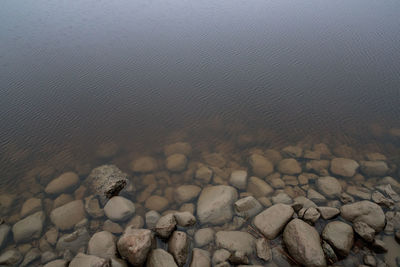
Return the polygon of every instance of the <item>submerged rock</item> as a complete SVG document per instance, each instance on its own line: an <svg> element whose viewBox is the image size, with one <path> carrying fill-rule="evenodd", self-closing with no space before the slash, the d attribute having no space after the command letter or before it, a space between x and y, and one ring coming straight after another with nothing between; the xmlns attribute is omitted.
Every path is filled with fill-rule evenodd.
<svg viewBox="0 0 400 267"><path fill-rule="evenodd" d="M135 206L133 202L123 197L119 196L115 196L108 200L108 201L104 207L104 210L105 214L110 220L115 221L124 221L130 218L134 214L135 210Z"/></svg>
<svg viewBox="0 0 400 267"><path fill-rule="evenodd" d="M283 235L283 239L288 250L291 256L299 263L305 266L326 266L325 256L320 243L320 238L318 233L315 228L309 225L301 220L297 219L293 219L285 228Z"/></svg>
<svg viewBox="0 0 400 267"><path fill-rule="evenodd" d="M196 246L201 247L202 247L208 244L213 241L215 233L215 231L211 228L202 228L204 229L200 229L195 233L194 238Z"/></svg>
<svg viewBox="0 0 400 267"><path fill-rule="evenodd" d="M201 193L197 203L197 213L199 220L201 224L209 223L214 224L222 224L228 222L232 219L233 213L232 205L237 199L238 195L236 189L230 186L220 185L218 186L213 186L204 188Z"/></svg>
<svg viewBox="0 0 400 267"><path fill-rule="evenodd" d="M333 218L340 214L340 210L336 208L332 207L318 207L318 211L319 211L323 219L328 220Z"/></svg>
<svg viewBox="0 0 400 267"><path fill-rule="evenodd" d="M110 232L106 231L102 231L94 234L89 241L88 246L87 253L91 255L93 255L104 258L109 258L116 257L117 252L116 245L116 238Z"/></svg>
<svg viewBox="0 0 400 267"><path fill-rule="evenodd" d="M194 185L181 185L175 189L175 195L174 195L176 202L180 204L183 203L189 202L196 198L199 194L201 190L202 189L198 186Z"/></svg>
<svg viewBox="0 0 400 267"><path fill-rule="evenodd" d="M174 214L172 214L170 213L160 218L157 223L155 227L155 230L158 235L162 238L164 239L168 239L171 234L175 229L177 224Z"/></svg>
<svg viewBox="0 0 400 267"><path fill-rule="evenodd" d="M58 229L63 230L68 230L73 228L75 224L81 221L85 218L85 213L84 206L82 200L75 200L55 209L50 212L50 218L52 222Z"/></svg>
<svg viewBox="0 0 400 267"><path fill-rule="evenodd" d="M383 161L362 161L361 164L361 171L365 174L369 176L384 176L388 173L389 169L388 165Z"/></svg>
<svg viewBox="0 0 400 267"><path fill-rule="evenodd" d="M56 248L59 251L69 250L76 253L82 248L86 247L87 244L90 238L88 231L84 228L81 228L69 234L66 234L60 237L61 238L57 241Z"/></svg>
<svg viewBox="0 0 400 267"><path fill-rule="evenodd" d="M118 241L117 245L119 253L120 253L121 257L129 261L134 266L140 265L144 263L151 249L152 244L153 240L153 234L150 230L144 229L135 229L129 226L124 233Z"/></svg>
<svg viewBox="0 0 400 267"><path fill-rule="evenodd" d="M272 173L274 169L273 165L269 160L262 156L257 154L252 154L249 159L249 163L255 176L262 178L263 178Z"/></svg>
<svg viewBox="0 0 400 267"><path fill-rule="evenodd" d="M105 259L92 255L87 255L82 253L78 253L72 260L69 265L69 267L111 267L111 263L109 259Z"/></svg>
<svg viewBox="0 0 400 267"><path fill-rule="evenodd" d="M79 180L79 178L77 174L73 172L66 172L61 175L53 180L46 186L45 191L48 194L59 194L73 189L78 184Z"/></svg>
<svg viewBox="0 0 400 267"><path fill-rule="evenodd" d="M20 217L23 218L34 213L42 210L42 200L38 198L30 198L26 200L22 206L20 214Z"/></svg>
<svg viewBox="0 0 400 267"><path fill-rule="evenodd" d="M259 214L254 218L253 223L258 230L268 239L272 239L276 238L279 233L280 233L292 216L294 212L293 208L291 206L284 204L276 204L265 210Z"/></svg>
<svg viewBox="0 0 400 267"><path fill-rule="evenodd" d="M189 241L187 236L186 233L179 231L174 231L168 242L168 252L170 252L174 258L179 267L185 265L186 261L188 257L189 249Z"/></svg>
<svg viewBox="0 0 400 267"><path fill-rule="evenodd" d="M100 196L100 200L104 203L107 199L112 197L118 195L121 190L125 187L128 181L127 179L128 175L120 170L117 166L113 165L102 165L92 170L86 180L92 192Z"/></svg>
<svg viewBox="0 0 400 267"><path fill-rule="evenodd" d="M253 236L246 232L238 231L220 231L216 233L215 237L216 237L215 241L218 248L223 248L233 252L234 251L244 251L247 255L251 255L254 252L255 248L255 239Z"/></svg>
<svg viewBox="0 0 400 267"><path fill-rule="evenodd" d="M166 167L169 171L174 172L181 172L185 170L188 161L186 156L182 154L173 154L169 156L168 156L166 160Z"/></svg>
<svg viewBox="0 0 400 267"><path fill-rule="evenodd" d="M192 148L190 144L185 142L177 142L177 143L166 145L164 148L164 152L165 156L169 156L173 154L182 154L186 156L190 156L192 152Z"/></svg>
<svg viewBox="0 0 400 267"><path fill-rule="evenodd" d="M151 251L149 258L148 258L146 267L178 267L174 260L173 256L166 251L162 249L155 249Z"/></svg>
<svg viewBox="0 0 400 267"><path fill-rule="evenodd" d="M141 157L132 161L130 167L133 172L142 173L147 173L156 171L158 167L157 162L153 157L147 156L143 156L145 157Z"/></svg>
<svg viewBox="0 0 400 267"><path fill-rule="evenodd" d="M324 229L322 233L322 238L330 244L340 255L344 256L348 255L353 245L354 241L354 235L353 228L349 225L343 222L338 221L334 221L327 224Z"/></svg>
<svg viewBox="0 0 400 267"><path fill-rule="evenodd" d="M264 238L258 238L256 242L256 250L257 256L265 261L269 261L270 260L272 256L270 247L268 241Z"/></svg>
<svg viewBox="0 0 400 267"><path fill-rule="evenodd" d="M331 165L330 169L333 174L339 175L345 177L353 177L357 171L359 167L359 164L354 160L346 158L335 158L331 160Z"/></svg>
<svg viewBox="0 0 400 267"><path fill-rule="evenodd" d="M373 242L373 241L375 237L375 230L369 226L369 225L364 222L360 221L358 221L353 224L354 231L362 238L366 241L369 242Z"/></svg>
<svg viewBox="0 0 400 267"><path fill-rule="evenodd" d="M385 225L385 215L381 207L373 202L367 201L356 202L351 204L347 204L341 207L340 212L341 210L341 215L344 219L354 223L360 221L361 221L367 224L371 227L377 232L382 231Z"/></svg>
<svg viewBox="0 0 400 267"><path fill-rule="evenodd" d="M15 249L11 249L6 251L0 255L0 266L18 266L18 264L22 261L23 257L23 255L19 251Z"/></svg>
<svg viewBox="0 0 400 267"><path fill-rule="evenodd" d="M257 198L266 196L271 195L274 191L272 187L267 183L261 179L253 176L254 177L250 177L247 188L247 191L253 194L253 196Z"/></svg>
<svg viewBox="0 0 400 267"><path fill-rule="evenodd" d="M280 161L277 168L280 173L290 175L300 174L302 170L301 166L300 165L296 159L290 158L288 159L284 159Z"/></svg>
<svg viewBox="0 0 400 267"><path fill-rule="evenodd" d="M5 224L0 224L0 249L5 245L9 235L11 227Z"/></svg>
<svg viewBox="0 0 400 267"><path fill-rule="evenodd" d="M242 190L246 189L247 183L247 172L243 170L236 170L231 173L229 183L230 181L230 184L237 188L237 189Z"/></svg>
<svg viewBox="0 0 400 267"><path fill-rule="evenodd" d="M40 211L38 212L33 214L17 222L12 228L13 236L14 236L14 240L16 243L29 241L33 239L36 239L40 237L42 232L43 226L45 220L45 216L44 212Z"/></svg>
<svg viewBox="0 0 400 267"><path fill-rule="evenodd" d="M342 190L342 186L336 178L327 176L328 177L322 177L317 180L316 183L317 186L319 191L327 197L329 198L333 198L337 197L341 194Z"/></svg>
<svg viewBox="0 0 400 267"><path fill-rule="evenodd" d="M250 218L258 214L262 210L262 206L254 197L250 196L243 198L236 201L234 205L236 214L241 217Z"/></svg>
<svg viewBox="0 0 400 267"><path fill-rule="evenodd" d="M210 253L207 251L202 249L196 248L195 247L192 251L192 259L190 265L190 267L211 267Z"/></svg>

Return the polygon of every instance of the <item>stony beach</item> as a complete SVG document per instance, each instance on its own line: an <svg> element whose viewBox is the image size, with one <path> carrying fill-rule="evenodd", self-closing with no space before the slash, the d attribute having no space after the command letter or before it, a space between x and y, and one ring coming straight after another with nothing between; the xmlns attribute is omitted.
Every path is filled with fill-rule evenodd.
<svg viewBox="0 0 400 267"><path fill-rule="evenodd" d="M377 151L364 152L347 145L331 145L324 143L301 142L280 147L249 146L251 138L243 136L237 147L247 146L237 154L234 147L217 147L212 151L198 151L188 142L180 141L167 144L157 153L133 156L123 168L111 160L118 151L118 146L112 143L99 147L97 153L104 163L96 166L85 165L59 172L36 169L31 171L22 193L2 192L0 196L0 266L43 266L48 267L69 266L73 267L128 266L168 267L179 266L201 267L216 266L400 266L400 190L398 162Z"/></svg>

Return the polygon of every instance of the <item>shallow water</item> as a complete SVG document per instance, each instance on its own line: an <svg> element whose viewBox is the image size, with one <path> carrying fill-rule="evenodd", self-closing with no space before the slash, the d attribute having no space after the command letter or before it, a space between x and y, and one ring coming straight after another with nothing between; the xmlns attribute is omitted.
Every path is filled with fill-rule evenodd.
<svg viewBox="0 0 400 267"><path fill-rule="evenodd" d="M193 173L201 162L210 166L205 154L220 153L227 164L215 171L210 184L228 183L230 172L235 169L247 169L249 176L254 175L248 161L250 153L261 153L270 148L280 151L290 145L298 145L305 151L320 143L325 143L335 156L349 157L359 162L366 159L368 153L379 152L385 156L391 170L387 174L399 181L400 147L400 33L400 3L396 1L273 1L194 1L94 1L76 2L26 1L22 3L5 0L0 11L0 122L0 193L18 195L10 210L0 212L9 226L18 221L22 203L32 196L48 201L58 196L48 196L43 190L50 181L66 171L77 172L82 182L94 167L111 162L130 176L135 184L135 193L129 197L139 207L145 203L137 199L146 186L154 183L153 178L133 172L130 165L133 160L148 155L156 159L159 167L155 173L156 189L150 194L166 196L169 188L185 184L199 184ZM186 170L180 174L169 172L165 169L164 146L179 141L188 142L193 148ZM343 184L361 186L367 180L370 192L380 180L365 174L364 180L337 177ZM310 158L298 157L303 172L316 172L306 168ZM168 209L180 209L177 204L170 200ZM390 255L396 255L394 243L390 242ZM143 207L136 212L143 216L147 209ZM15 245L11 237L5 248ZM48 219L45 225L46 230L53 226ZM348 145L353 150L343 149L342 145Z"/></svg>

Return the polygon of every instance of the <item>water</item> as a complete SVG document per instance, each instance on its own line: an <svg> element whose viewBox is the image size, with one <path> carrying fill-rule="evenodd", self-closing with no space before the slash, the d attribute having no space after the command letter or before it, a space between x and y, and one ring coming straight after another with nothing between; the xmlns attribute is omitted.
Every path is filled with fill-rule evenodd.
<svg viewBox="0 0 400 267"><path fill-rule="evenodd" d="M13 211L3 216L10 225L17 221L22 203L30 197L49 198L42 190L50 180L67 171L76 171L83 180L95 166L112 162L139 181L148 177L133 173L130 167L131 161L145 155L153 156L160 166L164 166L163 146L183 140L191 144L193 150L185 175L165 173L165 167L158 170L170 178L171 185L159 181L153 194L165 195L165 187L197 182L190 174L207 153L220 152L227 162L222 172L227 176L234 168L247 169L252 176L247 157L253 152L273 148L279 151L289 145L299 145L305 150L312 150L313 145L323 142L338 156L339 145L347 145L356 151L346 155L358 161L366 159L366 153L379 152L386 156L388 165L399 164L400 147L399 143L400 89L400 3L396 1L257 1L76 1L31 1L19 2L5 0L0 11L0 182L2 194L11 193L19 195ZM146 185L138 183L134 202ZM388 174L398 181L399 173L393 168ZM304 172L309 159L299 158ZM13 245L12 238L6 246ZM180 208L171 204L171 209Z"/></svg>

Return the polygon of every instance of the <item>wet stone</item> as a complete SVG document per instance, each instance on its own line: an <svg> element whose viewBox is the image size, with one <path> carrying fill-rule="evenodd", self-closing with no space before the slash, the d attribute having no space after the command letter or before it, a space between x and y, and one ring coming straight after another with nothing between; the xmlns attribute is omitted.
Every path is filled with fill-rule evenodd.
<svg viewBox="0 0 400 267"><path fill-rule="evenodd" d="M123 228L117 223L114 222L110 220L106 220L103 225L102 229L104 230L102 231L107 231L112 233L115 234L119 234L123 232Z"/></svg>
<svg viewBox="0 0 400 267"><path fill-rule="evenodd" d="M362 166L360 168L362 172L368 176L374 177L375 176L384 176L388 173L389 169L388 165L383 161L362 161L360 165Z"/></svg>
<svg viewBox="0 0 400 267"><path fill-rule="evenodd" d="M204 229L200 229L195 233L194 238L196 246L202 247L207 245L212 242L214 238L215 232L212 228L202 228Z"/></svg>
<svg viewBox="0 0 400 267"><path fill-rule="evenodd" d="M263 178L272 173L274 169L273 165L269 160L262 156L257 154L252 154L249 159L249 163L255 176L262 178Z"/></svg>
<svg viewBox="0 0 400 267"><path fill-rule="evenodd" d="M166 145L164 148L164 152L165 156L169 156L173 154L182 154L186 156L190 156L192 152L192 148L190 144L185 142L177 142L177 143Z"/></svg>
<svg viewBox="0 0 400 267"><path fill-rule="evenodd" d="M228 250L224 249L217 249L219 250L215 250L212 258L212 262L213 266L214 266L218 264L224 262L228 260L231 254Z"/></svg>
<svg viewBox="0 0 400 267"><path fill-rule="evenodd" d="M0 255L0 266L17 266L20 261L21 263L23 256L19 251L15 249L11 249L4 252Z"/></svg>
<svg viewBox="0 0 400 267"><path fill-rule="evenodd" d="M78 253L72 260L69 265L69 267L94 267L92 266L101 267L111 267L111 264L109 259L104 259L96 256L83 254L84 253Z"/></svg>
<svg viewBox="0 0 400 267"><path fill-rule="evenodd" d="M353 245L354 237L353 228L349 225L345 223L338 221L334 221L327 224L324 229L322 233L322 238L332 246L340 255L344 256L348 255Z"/></svg>
<svg viewBox="0 0 400 267"><path fill-rule="evenodd" d="M156 226L157 223L161 216L159 213L153 210L148 212L145 215L145 219L147 228L152 229Z"/></svg>
<svg viewBox="0 0 400 267"><path fill-rule="evenodd" d="M271 250L268 241L264 238L258 238L256 242L256 251L258 258L259 258L265 261L269 261L271 258Z"/></svg>
<svg viewBox="0 0 400 267"><path fill-rule="evenodd" d="M319 219L320 215L320 214L316 208L311 207L309 208L303 208L298 212L299 218L303 219L304 220L313 224L314 223Z"/></svg>
<svg viewBox="0 0 400 267"><path fill-rule="evenodd" d="M90 196L85 198L85 211L93 218L102 218L104 215L104 211L105 210L101 209L98 199L93 195Z"/></svg>
<svg viewBox="0 0 400 267"><path fill-rule="evenodd" d="M30 266L30 264L41 257L41 253L39 249L35 248L33 248L30 250L25 254L23 262L20 265L21 267Z"/></svg>
<svg viewBox="0 0 400 267"><path fill-rule="evenodd" d="M166 160L166 167L169 171L174 172L181 172L185 170L188 161L186 156L182 154L173 154L169 156L168 156Z"/></svg>
<svg viewBox="0 0 400 267"><path fill-rule="evenodd" d="M272 200L273 204L283 203L284 204L291 204L293 201L291 197L287 194L283 192L281 193L280 193L272 197Z"/></svg>
<svg viewBox="0 0 400 267"><path fill-rule="evenodd" d="M169 200L166 198L161 196L155 195L153 195L148 198L145 203L145 208L149 209L150 210L154 210L160 212L164 211L167 207L169 204Z"/></svg>
<svg viewBox="0 0 400 267"><path fill-rule="evenodd" d="M253 236L246 232L236 231L220 231L216 233L215 237L215 241L218 248L223 248L228 250L232 252L233 251L243 251L249 255L253 253L255 249L255 239Z"/></svg>
<svg viewBox="0 0 400 267"><path fill-rule="evenodd" d="M51 221L55 226L61 230L68 230L73 228L75 224L76 224L85 218L85 213L84 206L82 200L75 200L55 209L51 211L50 216Z"/></svg>
<svg viewBox="0 0 400 267"><path fill-rule="evenodd" d="M324 195L329 198L333 198L337 197L341 194L342 190L342 186L336 178L327 176L328 177L322 177L318 179L317 178L316 184L319 191L320 192Z"/></svg>
<svg viewBox="0 0 400 267"><path fill-rule="evenodd" d="M189 202L195 199L199 194L201 190L202 189L198 186L194 185L182 185L178 187L177 187L175 191L175 195L174 196L177 203L182 203Z"/></svg>
<svg viewBox="0 0 400 267"><path fill-rule="evenodd" d="M374 203L369 201L362 201L354 203L345 205L340 208L341 215L344 219L354 223L359 221L363 222L367 224L377 232L382 231L385 225L385 215L381 207Z"/></svg>
<svg viewBox="0 0 400 267"><path fill-rule="evenodd" d="M189 241L187 236L186 233L179 231L174 231L168 242L168 252L170 252L174 258L178 266L182 266L185 264L188 257L189 249Z"/></svg>
<svg viewBox="0 0 400 267"><path fill-rule="evenodd" d="M155 227L155 231L160 237L164 239L168 239L171 234L175 229L177 224L175 217L173 214L168 214L166 215L161 217L158 221Z"/></svg>
<svg viewBox="0 0 400 267"><path fill-rule="evenodd" d="M148 156L143 156L145 157L141 157L132 161L130 166L132 171L139 173L147 173L156 171L158 167L157 165L157 161L152 157Z"/></svg>
<svg viewBox="0 0 400 267"><path fill-rule="evenodd" d="M196 219L192 213L188 212L175 212L174 215L178 226L183 227L188 227L193 225L196 223Z"/></svg>
<svg viewBox="0 0 400 267"><path fill-rule="evenodd" d="M259 178L252 176L254 177L250 177L247 188L247 191L253 194L253 196L257 198L271 195L274 191L272 187L267 183Z"/></svg>
<svg viewBox="0 0 400 267"><path fill-rule="evenodd" d="M5 224L1 224L0 227L0 250L6 243L10 233L11 227Z"/></svg>
<svg viewBox="0 0 400 267"><path fill-rule="evenodd" d="M237 215L242 217L249 218L250 218L258 214L262 210L262 206L254 197L250 196L237 200L234 204L235 211Z"/></svg>
<svg viewBox="0 0 400 267"><path fill-rule="evenodd" d="M128 227L117 243L118 250L121 256L128 261L134 266L143 264L145 262L148 255L151 249L152 244L153 240L153 234L150 230L144 229L135 229L131 227Z"/></svg>
<svg viewBox="0 0 400 267"><path fill-rule="evenodd" d="M290 159L284 159L280 161L277 167L278 171L283 174L291 175L300 174L302 170L301 166L300 165L296 159L288 158Z"/></svg>
<svg viewBox="0 0 400 267"><path fill-rule="evenodd" d="M195 173L195 177L196 179L205 183L209 183L210 182L213 175L213 171L209 168L205 166L201 166L201 167L197 169Z"/></svg>
<svg viewBox="0 0 400 267"><path fill-rule="evenodd" d="M242 190L246 189L247 185L247 172L243 170L236 170L232 172L230 178L230 184L237 188L237 189Z"/></svg>
<svg viewBox="0 0 400 267"><path fill-rule="evenodd" d="M190 265L190 267L211 267L211 263L210 254L208 251L202 249L196 248L195 247L192 251L192 259Z"/></svg>
<svg viewBox="0 0 400 267"><path fill-rule="evenodd" d="M31 199L27 199L22 206L20 214L20 217L23 218L34 213L42 210L42 203L41 199L35 198L29 198Z"/></svg>
<svg viewBox="0 0 400 267"><path fill-rule="evenodd" d="M124 221L132 217L135 211L135 206L133 202L123 197L119 196L115 196L108 200L108 201L104 207L104 212L105 214L110 220L115 221Z"/></svg>
<svg viewBox="0 0 400 267"><path fill-rule="evenodd" d="M33 239L36 239L40 237L42 232L43 226L45 220L45 216L44 212L40 211L40 212L35 213L19 221L12 227L13 237L14 235L14 240L16 243L29 241Z"/></svg>
<svg viewBox="0 0 400 267"><path fill-rule="evenodd" d="M105 231L101 231L94 234L90 239L88 244L87 253L91 255L93 255L104 258L108 258L115 257L116 255L116 238L109 232Z"/></svg>
<svg viewBox="0 0 400 267"><path fill-rule="evenodd" d="M340 210L336 208L332 207L318 207L318 211L320 212L322 218L326 220L332 219L333 218L340 214Z"/></svg>
<svg viewBox="0 0 400 267"><path fill-rule="evenodd" d="M79 180L79 178L77 174L73 172L66 172L61 175L53 180L46 186L45 191L48 194L59 194L73 189L78 184Z"/></svg>
<svg viewBox="0 0 400 267"><path fill-rule="evenodd" d="M148 258L146 267L177 267L177 265L174 260L173 256L164 250L162 249L156 249L152 250Z"/></svg>
<svg viewBox="0 0 400 267"><path fill-rule="evenodd" d="M57 240L56 248L58 251L62 251L69 250L76 253L83 247L87 247L86 246L90 238L88 231L84 228L81 228L69 234L66 234L60 237L58 241Z"/></svg>
<svg viewBox="0 0 400 267"><path fill-rule="evenodd" d="M338 175L345 177L353 177L358 169L359 168L359 164L354 160L346 158L334 158L333 160L332 158L330 169L333 174Z"/></svg>

